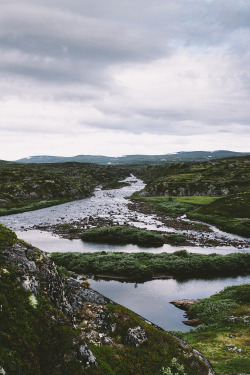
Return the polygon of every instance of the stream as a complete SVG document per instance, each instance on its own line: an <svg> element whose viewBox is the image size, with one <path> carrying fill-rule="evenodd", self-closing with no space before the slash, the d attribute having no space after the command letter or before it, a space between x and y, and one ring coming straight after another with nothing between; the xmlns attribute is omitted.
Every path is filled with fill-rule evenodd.
<svg viewBox="0 0 250 375"><path fill-rule="evenodd" d="M124 180L131 185L115 190L102 190L99 186L92 197L34 211L0 217L0 222L16 232L18 237L46 252L59 252L73 251L82 252L113 251L132 252L145 251L154 253L171 252L184 248L188 251L207 254L213 253L226 254L234 252L250 252L250 241L242 237L223 232L214 227L209 225L211 232L204 232L191 230L185 231L168 227L155 215L148 215L128 209L128 197L145 186L142 181L132 176ZM221 290L226 286L250 283L250 276L240 276L235 278L195 279L183 281L172 280L154 280L138 284L111 280L89 280L92 288L141 315L150 321L167 330L180 330L185 331L191 329L182 323L184 312L178 309L169 303L171 300L183 298L205 298ZM71 240L63 238L49 231L34 229L34 226L51 226L63 223L76 223L80 220L86 224L86 228L90 228L93 219L107 221L121 225L126 224L141 228L169 233L188 233L197 237L197 245L202 237L206 236L210 239L217 239L228 246L211 246L207 247L191 246L174 246L166 244L159 248L141 248L136 245L111 245L87 243L77 239Z"/></svg>

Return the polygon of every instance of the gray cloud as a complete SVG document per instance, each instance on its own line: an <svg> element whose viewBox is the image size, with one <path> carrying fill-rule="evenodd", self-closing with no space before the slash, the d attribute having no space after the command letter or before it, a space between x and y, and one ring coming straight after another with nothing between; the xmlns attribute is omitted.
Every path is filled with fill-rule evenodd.
<svg viewBox="0 0 250 375"><path fill-rule="evenodd" d="M10 132L64 134L103 131L122 131L137 135L144 134L183 136L230 133L230 143L235 133L240 134L248 132L250 120L249 106L250 92L250 51L250 5L248 0L154 0L124 0L120 3L115 0L35 0L3 0L1 4L0 23L0 88L2 129ZM46 106L46 117L41 119L43 106Z"/></svg>

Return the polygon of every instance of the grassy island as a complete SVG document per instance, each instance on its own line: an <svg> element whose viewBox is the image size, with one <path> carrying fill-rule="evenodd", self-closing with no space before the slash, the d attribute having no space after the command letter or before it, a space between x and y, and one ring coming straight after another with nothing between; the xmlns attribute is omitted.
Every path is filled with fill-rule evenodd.
<svg viewBox="0 0 250 375"><path fill-rule="evenodd" d="M81 235L81 239L88 242L102 243L111 244L136 244L140 246L154 246L156 247L163 246L164 242L164 238L159 234L148 231L130 227L124 226L113 226L109 227L106 227L91 229L85 232Z"/></svg>
<svg viewBox="0 0 250 375"><path fill-rule="evenodd" d="M240 254L235 253L226 255L222 255L214 254L208 255L189 253L183 249L170 254L166 253L155 254L142 252L138 253L123 253L119 252L111 253L107 252L85 253L52 253L51 257L57 265L62 266L71 271L88 274L97 275L107 275L122 276L126 278L148 280L154 277L161 276L173 276L177 278L184 278L226 276L245 274L249 273L250 265L250 254L246 253Z"/></svg>

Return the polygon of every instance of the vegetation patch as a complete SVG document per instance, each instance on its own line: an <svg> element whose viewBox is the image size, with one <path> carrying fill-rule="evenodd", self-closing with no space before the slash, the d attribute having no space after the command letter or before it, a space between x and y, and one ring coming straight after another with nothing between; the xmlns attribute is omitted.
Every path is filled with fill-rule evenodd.
<svg viewBox="0 0 250 375"><path fill-rule="evenodd" d="M234 195L223 197L217 200L206 206L198 208L197 210L188 213L187 216L192 219L202 220L215 225L221 229L225 231L238 234L246 237L250 237L250 191L246 191L244 192L240 192Z"/></svg>
<svg viewBox="0 0 250 375"><path fill-rule="evenodd" d="M222 291L208 298L202 300L198 303L192 306L187 314L192 318L199 318L202 324L194 330L180 335L194 347L203 353L210 361L214 367L217 373L248 373L250 366L249 317L250 315L250 284L227 287Z"/></svg>
<svg viewBox="0 0 250 375"><path fill-rule="evenodd" d="M85 232L81 235L81 239L85 241L91 242L113 244L136 244L140 246L147 246L145 247L153 246L158 247L163 246L164 242L164 238L159 234L148 231L130 227L124 226L113 226L109 227L106 227L91 229Z"/></svg>
<svg viewBox="0 0 250 375"><path fill-rule="evenodd" d="M184 202L180 202L176 200L173 200L172 197L143 197L139 196L135 193L132 197L133 200L137 200L149 203L152 208L158 213L161 214L165 214L171 217L177 217L187 213L189 211L193 209L193 206L189 204Z"/></svg>
<svg viewBox="0 0 250 375"><path fill-rule="evenodd" d="M205 363L198 363L194 358L189 348L184 349L175 338L163 331L157 329L144 321L131 311L122 306L116 305L108 305L108 309L110 316L111 322L116 328L111 335L112 340L114 344L112 348L108 346L98 346L90 345L92 351L100 364L100 366L87 369L85 374L93 374L112 375L124 374L149 375L162 374L162 369L170 367L174 369L176 363L184 368L187 375L197 375L207 371ZM132 345L125 345L123 340L129 328L139 327L144 330L147 338L146 342L137 347Z"/></svg>
<svg viewBox="0 0 250 375"><path fill-rule="evenodd" d="M81 368L77 361L69 358L73 340L78 340L78 332L72 328L69 320L58 310L52 307L50 303L45 299L39 298L34 299L30 291L25 290L21 283L18 268L4 264L0 261L0 304L1 308L0 317L0 369L2 366L8 375L44 375L50 374L54 375L71 374L79 375L83 373ZM11 241L7 241L9 245Z"/></svg>
<svg viewBox="0 0 250 375"><path fill-rule="evenodd" d="M250 267L250 254L246 253L234 253L226 255L222 255L214 254L208 255L189 253L182 249L171 254L167 253L155 254L142 252L140 253L122 253L118 252L112 253L105 252L89 253L52 253L51 257L57 265L62 266L71 271L88 274L99 275L109 275L129 277L136 279L148 280L158 275L169 275L180 278L223 276L228 276L244 274L248 274Z"/></svg>
<svg viewBox="0 0 250 375"><path fill-rule="evenodd" d="M186 238L185 235L181 234L170 234L165 237L165 242L175 245L179 245L184 243L186 242Z"/></svg>
<svg viewBox="0 0 250 375"><path fill-rule="evenodd" d="M4 246L8 246L13 244L17 242L18 242L17 236L16 236L15 232L12 231L6 227L4 225L0 224L0 251Z"/></svg>

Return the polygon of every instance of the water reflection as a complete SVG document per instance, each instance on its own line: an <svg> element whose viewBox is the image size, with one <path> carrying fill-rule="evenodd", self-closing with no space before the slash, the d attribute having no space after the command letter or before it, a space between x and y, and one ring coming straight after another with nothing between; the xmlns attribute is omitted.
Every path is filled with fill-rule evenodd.
<svg viewBox="0 0 250 375"><path fill-rule="evenodd" d="M158 253L165 252L172 253L183 248L183 246L173 246L169 244L165 244L161 247L157 248L153 247L151 248L139 247L139 246L130 244L126 245L116 245L100 244L84 242L82 240L78 239L71 240L62 238L49 232L37 230L30 230L26 231L15 231L18 237L46 252L95 252L99 251L122 252L148 252L157 254ZM232 246L228 247L203 247L185 246L185 249L190 252L208 254L216 253L224 255L235 252L242 253L249 252L249 248L240 249L236 249Z"/></svg>
<svg viewBox="0 0 250 375"><path fill-rule="evenodd" d="M210 279L195 279L183 281L178 281L174 279L162 280L154 280L142 283L121 282L112 280L89 280L92 288L121 304L131 309L140 315L152 322L167 330L177 330L186 331L191 328L181 322L185 320L183 311L178 309L168 302L176 299L189 298L195 299L205 298L221 290L227 286L245 284L250 282L250 276L239 276L235 277Z"/></svg>

